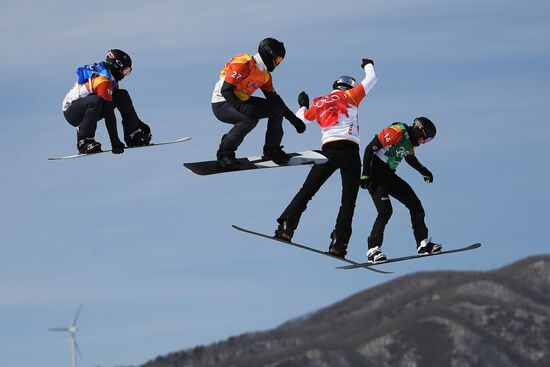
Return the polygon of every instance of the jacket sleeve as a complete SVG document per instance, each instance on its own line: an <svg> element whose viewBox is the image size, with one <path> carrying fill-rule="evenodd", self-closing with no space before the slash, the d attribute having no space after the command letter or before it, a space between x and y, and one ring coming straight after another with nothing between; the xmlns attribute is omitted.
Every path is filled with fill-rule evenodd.
<svg viewBox="0 0 550 367"><path fill-rule="evenodd" d="M377 82L376 71L375 73L374 65L372 64L366 64L364 68L365 74L365 78L361 81L361 85L363 85L365 92L367 95Z"/></svg>
<svg viewBox="0 0 550 367"><path fill-rule="evenodd" d="M228 103L232 106L236 108L241 102L240 100L235 93L235 85L232 84L226 81L224 81L220 91L222 95Z"/></svg>
<svg viewBox="0 0 550 367"><path fill-rule="evenodd" d="M114 106L112 101L107 101L103 100L104 108L104 116L106 128L110 139L111 145L113 145L120 142L117 129L117 124L116 117L114 111Z"/></svg>
<svg viewBox="0 0 550 367"><path fill-rule="evenodd" d="M426 171L426 167L425 167L420 163L418 159L415 155L412 153L405 157L405 161L413 168L417 171L422 174Z"/></svg>
<svg viewBox="0 0 550 367"><path fill-rule="evenodd" d="M360 103L369 92L373 88L377 81L377 79L374 67L371 63L364 66L365 78L357 85L351 89L345 92L348 102L358 107Z"/></svg>
<svg viewBox="0 0 550 367"><path fill-rule="evenodd" d="M371 169L374 153L382 148L382 144L376 134L371 141L366 147L364 152L363 161L363 166L362 175L371 177Z"/></svg>
<svg viewBox="0 0 550 367"><path fill-rule="evenodd" d="M295 115L287 106L279 94L274 91L268 91L261 89L264 94L267 100L273 102L283 110L283 114L286 119L291 119L296 116Z"/></svg>

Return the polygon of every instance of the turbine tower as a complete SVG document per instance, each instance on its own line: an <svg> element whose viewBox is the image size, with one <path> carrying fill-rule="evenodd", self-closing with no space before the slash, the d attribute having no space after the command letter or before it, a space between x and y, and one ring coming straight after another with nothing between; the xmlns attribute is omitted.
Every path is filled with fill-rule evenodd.
<svg viewBox="0 0 550 367"><path fill-rule="evenodd" d="M69 332L71 339L71 355L72 367L77 367L77 353L82 356L76 340L76 334L78 330L77 326L76 326L80 312L82 308L83 304L81 303L75 315L73 322L70 327L60 328L49 328L48 331L58 331Z"/></svg>

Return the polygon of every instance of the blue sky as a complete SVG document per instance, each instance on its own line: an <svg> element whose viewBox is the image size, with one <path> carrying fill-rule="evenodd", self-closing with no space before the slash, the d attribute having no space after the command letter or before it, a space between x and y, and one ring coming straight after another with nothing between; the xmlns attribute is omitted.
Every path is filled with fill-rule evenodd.
<svg viewBox="0 0 550 367"><path fill-rule="evenodd" d="M542 1L349 1L344 4L286 0L251 6L249 1L215 2L96 2L98 10L91 9L89 3L23 1L3 3L0 15L0 45L3 51L0 68L2 187L0 191L0 365L5 367L70 366L69 335L47 332L48 327L68 326L79 304L83 302L78 339L84 357L79 366L107 366L139 364L162 354L223 339L245 332L266 329L330 304L356 292L411 272L435 270L490 270L530 255L548 253L547 226L550 217L546 144L549 135L550 59L550 3ZM481 241L483 247L475 252L385 266L396 275L384 276L361 270L334 271L337 262L234 231L231 223L266 232L274 231L276 219L303 182L309 169L300 167L204 177L193 176L181 163L214 158L219 139L229 126L217 121L210 110L210 95L222 64L239 52L254 52L260 39L269 36L283 40L288 56L273 75L275 87L293 110L301 89L313 96L329 92L332 80L345 73L361 78L360 59L374 58L379 81L360 109L362 148L378 130L394 120L409 122L418 115L429 116L438 126L438 138L418 151L418 157L434 174L434 183L428 186L414 170L403 164L398 173L412 184L424 205L432 237L450 248ZM122 85L130 91L140 116L152 126L154 142L192 135L188 143L61 162L47 161L47 157L75 152L75 131L62 118L61 101L74 80L74 67L102 59L109 48L121 48L132 55L135 71ZM327 247L339 204L340 184L337 174L327 182L306 210L294 240L322 249ZM408 255L415 249L407 211L397 203L385 237L385 251L391 256ZM359 193L349 257L365 260L366 239L374 217L374 208L366 192ZM285 121L284 145L288 152L319 148L320 132L314 124L301 136ZM266 124L260 123L239 149L239 156L259 154ZM100 123L96 139L109 145L104 126Z"/></svg>

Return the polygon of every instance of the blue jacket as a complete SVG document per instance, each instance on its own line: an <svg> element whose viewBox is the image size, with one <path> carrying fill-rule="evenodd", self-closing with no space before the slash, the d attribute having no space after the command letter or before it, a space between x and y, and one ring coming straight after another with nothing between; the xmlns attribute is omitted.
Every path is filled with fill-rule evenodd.
<svg viewBox="0 0 550 367"><path fill-rule="evenodd" d="M77 68L76 72L78 79L78 84L85 84L86 80L90 79L95 75L102 75L110 79L113 83L113 85L116 85L116 81L107 67L106 63L104 61L96 63L90 65L86 65Z"/></svg>

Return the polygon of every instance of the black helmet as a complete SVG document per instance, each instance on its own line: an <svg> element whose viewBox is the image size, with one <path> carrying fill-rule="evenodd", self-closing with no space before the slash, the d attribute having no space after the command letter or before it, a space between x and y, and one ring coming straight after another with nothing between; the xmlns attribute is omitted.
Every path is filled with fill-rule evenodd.
<svg viewBox="0 0 550 367"><path fill-rule="evenodd" d="M431 120L425 117L416 117L413 123L413 134L415 142L417 142L419 137L423 137L425 144L432 140L435 136L437 131L435 126Z"/></svg>
<svg viewBox="0 0 550 367"><path fill-rule="evenodd" d="M117 81L122 80L125 76L129 75L132 70L132 61L129 55L123 51L118 49L112 49L108 51L106 58L106 63L109 69Z"/></svg>
<svg viewBox="0 0 550 367"><path fill-rule="evenodd" d="M337 89L342 90L344 91L352 88L356 85L356 81L353 77L349 76L341 76L333 82L333 89Z"/></svg>
<svg viewBox="0 0 550 367"><path fill-rule="evenodd" d="M268 71L273 71L286 55L286 51L283 43L273 38L264 38L260 43L258 48L258 52L260 56L264 62L266 66Z"/></svg>

